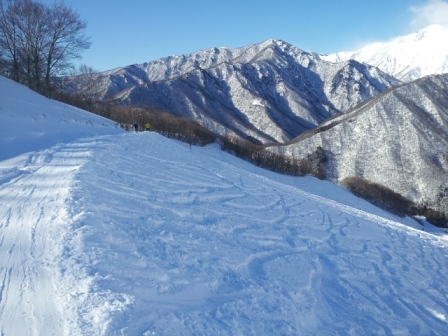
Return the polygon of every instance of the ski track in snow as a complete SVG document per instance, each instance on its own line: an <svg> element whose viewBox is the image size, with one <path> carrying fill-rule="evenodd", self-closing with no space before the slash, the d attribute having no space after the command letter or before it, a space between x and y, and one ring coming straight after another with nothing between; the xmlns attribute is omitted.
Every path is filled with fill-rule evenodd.
<svg viewBox="0 0 448 336"><path fill-rule="evenodd" d="M57 258L63 248L60 239L70 221L67 212L66 200L69 195L68 187L72 178L85 158L85 153L78 152L75 147L58 145L48 150L23 156L22 166L10 170L15 174L9 174L0 187L0 253L1 257L0 266L0 335L64 335L62 303L67 298L61 297L54 271L58 262Z"/></svg>
<svg viewBox="0 0 448 336"><path fill-rule="evenodd" d="M364 335L429 334L442 335L448 332L447 242L445 238L411 228L380 211L375 214L342 203L330 193L343 190L333 186L328 196L299 187L301 183L318 184L311 179L293 179L259 169L211 147L199 148L171 141L152 133L97 138L60 145L36 154L20 169L10 174L0 187L0 252L2 256L0 272L0 317L2 335L275 335Z"/></svg>

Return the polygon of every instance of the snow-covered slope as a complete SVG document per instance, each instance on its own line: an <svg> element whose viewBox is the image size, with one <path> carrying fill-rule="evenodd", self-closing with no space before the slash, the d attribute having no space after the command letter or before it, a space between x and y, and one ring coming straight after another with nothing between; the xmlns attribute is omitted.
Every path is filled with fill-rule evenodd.
<svg viewBox="0 0 448 336"><path fill-rule="evenodd" d="M325 150L329 158L328 171L330 179L339 180L351 176L360 176L389 187L415 201L435 201L437 190L440 186L448 187L448 75L430 76L394 89L380 95L356 108L320 125L320 129L327 129L309 138L286 147L287 154L302 156L310 153L320 146Z"/></svg>
<svg viewBox="0 0 448 336"><path fill-rule="evenodd" d="M448 44L444 42L448 40L448 26L436 25L432 25L414 33L400 37L388 42L379 42L368 45L359 50L352 52L342 52L322 57L329 61L337 62L352 59L372 65L377 67L383 71L390 74L403 81L409 82L427 75L448 73Z"/></svg>
<svg viewBox="0 0 448 336"><path fill-rule="evenodd" d="M40 97L17 85L2 79L2 88L8 91L8 100L0 90L1 126L23 140L10 159L1 161L0 182L0 334L4 336L27 335L322 335L422 334L445 335L448 329L447 238L443 232L428 225L422 226L412 219L396 217L352 196L348 191L332 184L309 178L287 177L263 170L222 152L214 145L205 148L193 147L167 139L155 133L118 134L116 129L95 121L90 114L71 108L63 118L58 114L67 107ZM52 130L69 124L71 139ZM91 120L90 134L103 134L84 139L87 126L78 120ZM35 124L33 115L46 115L44 121ZM15 128L17 118L21 118L24 129ZM43 132L48 138L36 138L34 132ZM12 169L18 174L4 178ZM34 142L32 153L28 142Z"/></svg>
<svg viewBox="0 0 448 336"><path fill-rule="evenodd" d="M82 137L122 132L116 124L110 120L94 115L65 104L50 100L0 75L0 161L25 152L44 149L59 142L65 142Z"/></svg>
<svg viewBox="0 0 448 336"><path fill-rule="evenodd" d="M318 55L302 51L280 40L268 40L264 42L241 48L215 48L201 51L188 55L164 58L150 63L125 67L97 75L97 97L108 99L114 98L122 104L158 107L197 121L211 130L221 135L232 133L253 138L264 142L289 140L304 131L314 127L328 117L338 112L354 106L394 85L399 84L397 80L375 68L352 61L345 61L336 64L322 60Z"/></svg>

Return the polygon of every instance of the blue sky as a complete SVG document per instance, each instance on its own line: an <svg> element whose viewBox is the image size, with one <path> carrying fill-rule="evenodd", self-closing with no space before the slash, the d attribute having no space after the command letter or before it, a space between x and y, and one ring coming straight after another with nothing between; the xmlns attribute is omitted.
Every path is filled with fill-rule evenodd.
<svg viewBox="0 0 448 336"><path fill-rule="evenodd" d="M121 66L150 61L167 56L187 54L196 51L213 47L239 47L263 41L270 38L281 39L303 50L321 53L330 53L355 49L370 42L385 41L397 36L412 32L423 26L437 21L448 19L448 0L275 0L271 1L249 0L187 0L62 0L65 4L70 5L88 24L85 34L91 38L92 47L83 53L83 59L79 61L98 70L106 70ZM53 0L41 0L45 3L53 3Z"/></svg>

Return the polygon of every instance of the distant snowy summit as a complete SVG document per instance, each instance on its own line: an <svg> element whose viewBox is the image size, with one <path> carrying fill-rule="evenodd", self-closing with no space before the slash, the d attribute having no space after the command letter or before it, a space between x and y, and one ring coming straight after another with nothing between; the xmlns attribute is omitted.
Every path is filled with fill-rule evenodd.
<svg viewBox="0 0 448 336"><path fill-rule="evenodd" d="M353 59L376 67L400 80L408 82L428 75L448 73L448 42L448 25L431 25L414 33L396 38L388 42L379 42L367 45L359 50L351 52L341 52L321 57L327 61L336 62Z"/></svg>

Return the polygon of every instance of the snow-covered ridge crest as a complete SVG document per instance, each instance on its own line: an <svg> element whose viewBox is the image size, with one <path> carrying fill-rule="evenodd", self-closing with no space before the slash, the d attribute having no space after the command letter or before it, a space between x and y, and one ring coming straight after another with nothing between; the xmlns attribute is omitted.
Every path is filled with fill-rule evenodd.
<svg viewBox="0 0 448 336"><path fill-rule="evenodd" d="M403 81L409 82L428 75L448 73L448 44L444 42L448 40L448 25L432 25L411 34L396 38L387 42L378 42L370 44L356 51L348 52L342 52L321 57L329 61L338 62L343 60L352 59L378 67L383 71L392 75Z"/></svg>
<svg viewBox="0 0 448 336"><path fill-rule="evenodd" d="M145 81L158 81L169 80L183 75L197 68L206 69L212 68L224 63L247 63L263 50L276 46L285 48L285 46L291 46L282 40L274 39L269 39L263 42L247 46L236 48L220 47L216 47L198 51L189 54L169 56L153 61L141 64L135 64L128 67L123 67L104 72L103 74L107 76L121 74L126 71L130 67L144 71L140 75L145 74L146 78L141 79Z"/></svg>

